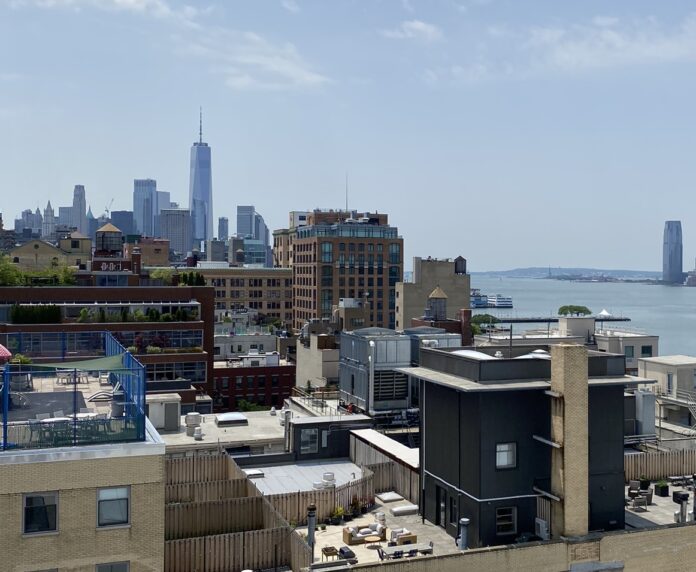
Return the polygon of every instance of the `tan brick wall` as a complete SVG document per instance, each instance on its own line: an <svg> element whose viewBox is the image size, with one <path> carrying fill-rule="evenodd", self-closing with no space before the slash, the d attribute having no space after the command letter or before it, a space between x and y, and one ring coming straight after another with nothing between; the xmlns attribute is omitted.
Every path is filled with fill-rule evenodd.
<svg viewBox="0 0 696 572"><path fill-rule="evenodd" d="M609 563L616 562L623 563L625 572L669 572L693 570L696 545L696 526L692 524L673 527L665 527L653 530L610 533L598 540L589 540L578 543L564 542L552 542L534 546L469 550L460 554L429 558L422 557L406 560L355 566L353 570L362 572L442 572L561 572L569 570L572 563L591 561Z"/></svg>
<svg viewBox="0 0 696 572"><path fill-rule="evenodd" d="M563 499L562 503L552 502L552 532L555 537L561 534L568 536L581 536L587 534L589 505L588 486L588 460L589 456L588 435L588 362L587 351L583 346L563 344L551 347L551 390L563 395L562 399L554 399L552 404L551 439L562 445L562 449L555 449L552 453L551 491Z"/></svg>
<svg viewBox="0 0 696 572"><path fill-rule="evenodd" d="M0 480L3 484L0 500L0 551L3 561L0 569L4 571L28 571L57 568L61 571L94 571L95 564L130 560L132 572L163 571L164 523L164 456L154 456L136 456L102 459L0 465ZM22 535L23 492L59 491L58 512L58 532L54 534ZM130 484L131 489L130 526L117 528L97 528L97 488Z"/></svg>

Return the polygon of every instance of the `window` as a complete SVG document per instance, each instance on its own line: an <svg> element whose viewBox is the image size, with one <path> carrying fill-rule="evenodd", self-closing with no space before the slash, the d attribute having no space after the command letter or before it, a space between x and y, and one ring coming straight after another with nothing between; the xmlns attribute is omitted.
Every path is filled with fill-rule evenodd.
<svg viewBox="0 0 696 572"><path fill-rule="evenodd" d="M625 349L625 357L629 359L633 359L634 357L634 347L632 346L626 346Z"/></svg>
<svg viewBox="0 0 696 572"><path fill-rule="evenodd" d="M449 500L449 510L450 524L455 525L453 526L458 526L458 520L457 504L457 500L456 496L452 495Z"/></svg>
<svg viewBox="0 0 696 572"><path fill-rule="evenodd" d="M300 454L309 454L318 452L318 431L317 427L312 429L301 429L300 450Z"/></svg>
<svg viewBox="0 0 696 572"><path fill-rule="evenodd" d="M129 523L129 487L118 487L98 490L98 526L102 527L107 526L123 525Z"/></svg>
<svg viewBox="0 0 696 572"><path fill-rule="evenodd" d="M496 534L503 535L516 534L516 524L517 520L516 507L503 507L496 509Z"/></svg>
<svg viewBox="0 0 696 572"><path fill-rule="evenodd" d="M671 395L673 391L673 373L667 373L667 393Z"/></svg>
<svg viewBox="0 0 696 572"><path fill-rule="evenodd" d="M120 563L115 563L97 564L94 572L129 572L129 562L118 562Z"/></svg>
<svg viewBox="0 0 696 572"><path fill-rule="evenodd" d="M653 353L652 352L652 346L650 345L642 345L641 348L641 357L652 357Z"/></svg>
<svg viewBox="0 0 696 572"><path fill-rule="evenodd" d="M508 469L516 467L516 443L500 443L496 445L496 469Z"/></svg>
<svg viewBox="0 0 696 572"><path fill-rule="evenodd" d="M52 532L57 531L57 506L58 492L47 492L45 493L33 493L24 495L24 521L23 530L25 534Z"/></svg>

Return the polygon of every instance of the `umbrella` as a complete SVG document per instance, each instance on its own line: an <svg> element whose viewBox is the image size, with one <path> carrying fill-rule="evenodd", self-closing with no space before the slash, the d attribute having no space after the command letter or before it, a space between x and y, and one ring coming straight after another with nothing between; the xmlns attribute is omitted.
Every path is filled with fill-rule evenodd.
<svg viewBox="0 0 696 572"><path fill-rule="evenodd" d="M0 343L0 362L3 361L7 361L12 357L12 353L6 348L2 345Z"/></svg>

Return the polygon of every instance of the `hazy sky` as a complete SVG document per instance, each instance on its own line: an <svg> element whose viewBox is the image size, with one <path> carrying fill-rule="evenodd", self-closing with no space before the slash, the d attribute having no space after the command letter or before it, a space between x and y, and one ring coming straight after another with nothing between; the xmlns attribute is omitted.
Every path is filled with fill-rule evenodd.
<svg viewBox="0 0 696 572"><path fill-rule="evenodd" d="M696 6L691 2L466 0L222 1L181 3L175 0L0 0L0 208L9 227L22 208L69 205L74 184L84 184L95 216L114 198L113 209L132 209L132 179L150 177L182 204L188 203L189 146L197 137L199 104L204 108L204 139L212 146L215 216L228 215L233 231L236 204L254 204L272 229L287 225L287 211L344 205L345 171L349 174L350 208L386 211L405 238L407 256L466 256L473 271L535 265L660 269L663 220L675 218L683 220L686 268L692 268L696 227L693 196L696 183Z"/></svg>

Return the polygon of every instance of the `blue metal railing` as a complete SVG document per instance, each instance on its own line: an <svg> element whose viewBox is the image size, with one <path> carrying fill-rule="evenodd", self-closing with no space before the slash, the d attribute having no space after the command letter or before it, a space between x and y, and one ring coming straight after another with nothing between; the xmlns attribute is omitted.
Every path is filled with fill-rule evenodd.
<svg viewBox="0 0 696 572"><path fill-rule="evenodd" d="M1 409L2 419L2 449L32 449L145 440L145 367L108 332L97 332L102 340L101 356L121 358L118 364L110 364L106 370L93 362L81 368L79 361L65 362L65 367L54 366L7 364L2 367ZM99 379L108 379L108 389L94 392L95 384L90 385L93 395L85 396L84 384ZM104 404L101 408L86 408L90 401ZM41 392L35 389L39 385L50 384L50 390ZM94 357L90 352L86 357ZM110 413L104 412L110 407Z"/></svg>

